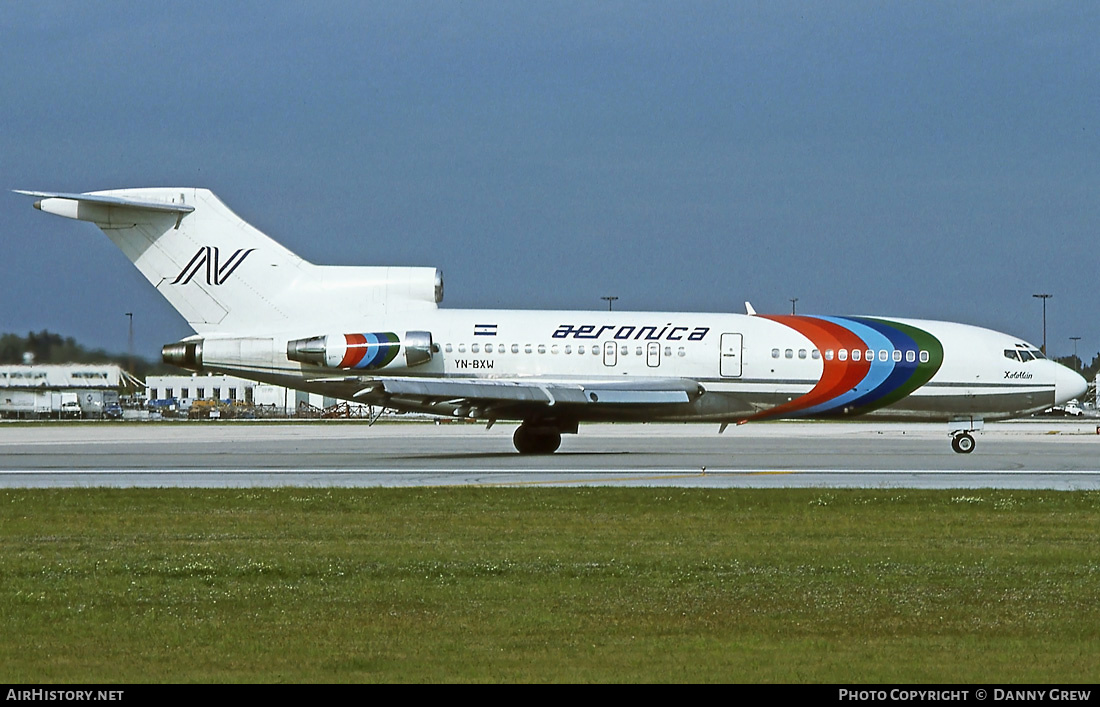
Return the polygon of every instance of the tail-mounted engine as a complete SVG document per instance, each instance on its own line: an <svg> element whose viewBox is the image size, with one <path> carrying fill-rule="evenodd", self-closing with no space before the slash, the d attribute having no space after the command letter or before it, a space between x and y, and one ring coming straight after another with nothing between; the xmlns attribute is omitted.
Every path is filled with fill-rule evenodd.
<svg viewBox="0 0 1100 707"><path fill-rule="evenodd" d="M429 362L433 354L432 333L423 331L408 331L403 339L393 332L346 334L332 334L288 341L287 358L292 361L330 368L365 370L412 367Z"/></svg>
<svg viewBox="0 0 1100 707"><path fill-rule="evenodd" d="M162 360L166 363L190 370L198 370L202 369L203 351L203 340L187 342L180 342L166 345L162 347Z"/></svg>

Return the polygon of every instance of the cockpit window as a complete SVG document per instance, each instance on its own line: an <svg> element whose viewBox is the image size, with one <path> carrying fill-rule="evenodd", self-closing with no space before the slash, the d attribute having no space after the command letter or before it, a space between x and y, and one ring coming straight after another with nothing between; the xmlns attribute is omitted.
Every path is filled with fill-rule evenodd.
<svg viewBox="0 0 1100 707"><path fill-rule="evenodd" d="M1026 348L1021 347L1014 349L1004 349L1004 355L1006 358L1023 362L1028 362L1034 360L1041 360L1045 358L1042 352L1036 348Z"/></svg>

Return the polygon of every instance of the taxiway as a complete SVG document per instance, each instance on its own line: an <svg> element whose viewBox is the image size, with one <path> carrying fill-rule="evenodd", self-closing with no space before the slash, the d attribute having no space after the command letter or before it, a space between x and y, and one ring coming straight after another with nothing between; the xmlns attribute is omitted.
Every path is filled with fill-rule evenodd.
<svg viewBox="0 0 1100 707"><path fill-rule="evenodd" d="M0 424L0 487L185 487L324 486L599 485L703 487L840 487L1100 489L1100 442L1096 421L1035 420L988 425L972 455L953 454L943 424L821 423L782 422L732 427L720 436L714 425L585 425L579 435L564 436L561 452L546 456L519 456L511 447L512 426L499 425L489 430L466 424L309 422L305 423L230 423L172 422L120 424Z"/></svg>

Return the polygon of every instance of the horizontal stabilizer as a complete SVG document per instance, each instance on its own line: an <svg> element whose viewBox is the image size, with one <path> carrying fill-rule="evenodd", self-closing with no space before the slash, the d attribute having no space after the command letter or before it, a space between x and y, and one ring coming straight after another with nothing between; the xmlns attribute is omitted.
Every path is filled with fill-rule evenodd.
<svg viewBox="0 0 1100 707"><path fill-rule="evenodd" d="M19 194L38 198L42 200L56 199L100 205L151 211L185 214L194 211L195 207L181 202L177 203L158 202L92 193L41 192L35 191L13 190ZM43 209L42 201L35 203L36 208Z"/></svg>

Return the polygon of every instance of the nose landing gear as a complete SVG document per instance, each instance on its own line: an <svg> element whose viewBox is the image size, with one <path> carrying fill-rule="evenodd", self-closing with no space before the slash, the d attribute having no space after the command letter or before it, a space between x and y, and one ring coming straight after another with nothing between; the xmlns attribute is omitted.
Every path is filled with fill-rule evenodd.
<svg viewBox="0 0 1100 707"><path fill-rule="evenodd" d="M949 424L949 432L952 438L951 445L955 452L961 454L969 454L974 450L976 443L972 433L984 429L984 420L979 418L963 418L952 420Z"/></svg>
<svg viewBox="0 0 1100 707"><path fill-rule="evenodd" d="M951 444L953 450L957 453L964 454L968 454L972 452L976 445L974 438L970 433L965 431L953 434Z"/></svg>

